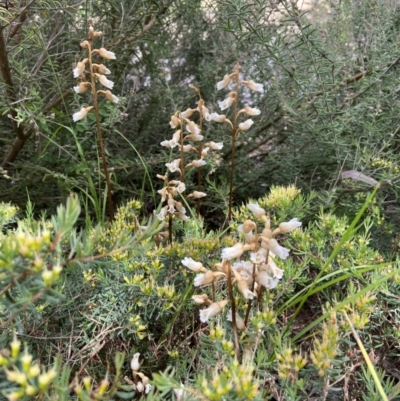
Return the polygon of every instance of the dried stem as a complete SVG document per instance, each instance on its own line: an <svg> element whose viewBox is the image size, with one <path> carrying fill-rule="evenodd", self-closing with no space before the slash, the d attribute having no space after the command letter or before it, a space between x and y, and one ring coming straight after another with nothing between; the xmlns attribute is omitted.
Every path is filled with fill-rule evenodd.
<svg viewBox="0 0 400 401"><path fill-rule="evenodd" d="M234 336L235 347L235 351L237 360L241 359L240 358L240 348L237 328L236 319L236 308L233 290L232 280L231 265L230 261L224 261L225 264L226 262L227 268L227 273L228 291L231 304L232 316L232 324Z"/></svg>
<svg viewBox="0 0 400 401"><path fill-rule="evenodd" d="M237 63L234 70L234 77L236 84L236 93L234 103L234 119L232 127L231 140L232 144L231 155L230 181L230 189L228 211L228 216L227 218L229 222L232 217L233 190L234 173L235 163L235 152L237 132L237 120L238 116L237 111L239 92L240 83L239 80L239 64Z"/></svg>

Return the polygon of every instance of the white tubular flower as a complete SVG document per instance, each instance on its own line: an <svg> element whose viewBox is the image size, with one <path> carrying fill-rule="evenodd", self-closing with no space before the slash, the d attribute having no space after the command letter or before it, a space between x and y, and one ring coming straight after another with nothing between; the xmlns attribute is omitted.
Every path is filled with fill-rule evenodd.
<svg viewBox="0 0 400 401"><path fill-rule="evenodd" d="M99 90L98 93L102 93L106 98L108 100L114 103L119 103L119 98L113 94L112 93L112 92L108 90L106 91ZM109 82L111 82L110 80Z"/></svg>
<svg viewBox="0 0 400 401"><path fill-rule="evenodd" d="M241 113L245 113L250 116L253 116L260 115L261 111L257 108L252 108L248 106L238 112Z"/></svg>
<svg viewBox="0 0 400 401"><path fill-rule="evenodd" d="M275 255L284 260L288 258L290 250L284 247L280 246L276 240L272 238L267 242L268 249L272 251Z"/></svg>
<svg viewBox="0 0 400 401"><path fill-rule="evenodd" d="M168 141L169 140L165 140L160 143L161 146L169 148L173 148L174 147L178 145L172 140Z"/></svg>
<svg viewBox="0 0 400 401"><path fill-rule="evenodd" d="M88 113L89 112L95 107L93 106L88 106L90 107L83 108L82 107L80 111L73 114L73 121L75 122L84 119Z"/></svg>
<svg viewBox="0 0 400 401"><path fill-rule="evenodd" d="M253 214L256 218L261 219L266 215L266 211L260 207L259 206L258 204L249 203L247 206L247 207Z"/></svg>
<svg viewBox="0 0 400 401"><path fill-rule="evenodd" d="M205 273L197 275L194 280L194 286L196 287L205 286L210 284L219 278L225 275L223 272L214 272L208 269Z"/></svg>
<svg viewBox="0 0 400 401"><path fill-rule="evenodd" d="M191 134L186 137L186 138L192 140L194 142L202 141L204 137L203 135L202 135Z"/></svg>
<svg viewBox="0 0 400 401"><path fill-rule="evenodd" d="M205 165L207 163L202 159L198 159L200 160L194 160L190 163L186 165L186 168L192 166L198 168L199 168Z"/></svg>
<svg viewBox="0 0 400 401"><path fill-rule="evenodd" d="M130 363L130 364L132 371L137 372L139 371L140 367L139 359L140 355L140 353L135 353Z"/></svg>
<svg viewBox="0 0 400 401"><path fill-rule="evenodd" d="M207 107L203 105L201 108L202 115L205 120L209 121L211 120L209 111Z"/></svg>
<svg viewBox="0 0 400 401"><path fill-rule="evenodd" d="M181 158L173 160L171 163L166 163L165 165L169 170L171 172L181 171L179 167L180 167L180 159Z"/></svg>
<svg viewBox="0 0 400 401"><path fill-rule="evenodd" d="M99 48L101 49L96 49L91 52L94 53L99 54L102 58L107 59L116 59L115 53L112 52L107 50L104 48Z"/></svg>
<svg viewBox="0 0 400 401"><path fill-rule="evenodd" d="M177 143L175 144L179 144L179 143L181 136L181 130L176 131L173 135L172 140L173 141Z"/></svg>
<svg viewBox="0 0 400 401"><path fill-rule="evenodd" d="M163 221L167 215L168 213L168 206L169 205L165 206L161 209L160 213L156 215L157 219L161 221Z"/></svg>
<svg viewBox="0 0 400 401"><path fill-rule="evenodd" d="M263 93L264 89L262 84L256 83L252 80L248 81L242 81L242 84L245 84L250 90Z"/></svg>
<svg viewBox="0 0 400 401"><path fill-rule="evenodd" d="M168 193L168 189L169 188L166 187L162 188L163 189L156 191L161 195L162 199L162 203L163 202L166 200Z"/></svg>
<svg viewBox="0 0 400 401"><path fill-rule="evenodd" d="M226 116L225 115L221 115L217 113L214 112L210 114L210 120L217 122L225 122L226 118Z"/></svg>
<svg viewBox="0 0 400 401"><path fill-rule="evenodd" d="M196 199L197 199L207 196L207 194L203 192L197 191L193 191L192 193L187 196L187 198L191 198L192 197Z"/></svg>
<svg viewBox="0 0 400 401"><path fill-rule="evenodd" d="M183 193L186 189L185 183L179 181L177 185L176 184L176 189L178 193Z"/></svg>
<svg viewBox="0 0 400 401"><path fill-rule="evenodd" d="M186 119L190 117L196 110L197 109L193 109L189 108L187 109L185 109L187 110L181 113L180 114L180 118L184 118Z"/></svg>
<svg viewBox="0 0 400 401"><path fill-rule="evenodd" d="M277 266L274 260L270 257L268 263L269 264L263 265L260 268L260 270L265 270L275 278L280 279L283 277L284 271Z"/></svg>
<svg viewBox="0 0 400 401"><path fill-rule="evenodd" d="M263 249L265 248L261 248L256 252L254 252L250 254L250 259L253 263L258 264L260 264L265 263L266 259L267 250Z"/></svg>
<svg viewBox="0 0 400 401"><path fill-rule="evenodd" d="M102 85L110 89L112 89L114 85L114 82L109 80L104 76L106 75L97 74L99 73L94 73L94 74L101 84Z"/></svg>
<svg viewBox="0 0 400 401"><path fill-rule="evenodd" d="M246 299L254 299L256 296L249 288L247 281L248 277L242 277L241 273L237 272L234 268L233 272L235 276L237 283L238 290L241 292Z"/></svg>
<svg viewBox="0 0 400 401"><path fill-rule="evenodd" d="M201 158L204 158L208 156L208 151L211 149L208 147L204 147L201 152Z"/></svg>
<svg viewBox="0 0 400 401"><path fill-rule="evenodd" d="M73 86L74 91L78 94L86 92L88 88L90 85L90 83L86 82L81 82L80 84L74 87Z"/></svg>
<svg viewBox="0 0 400 401"><path fill-rule="evenodd" d="M292 231L301 226L302 224L297 218L293 218L288 222L284 222L279 224L279 232L282 233L287 233Z"/></svg>
<svg viewBox="0 0 400 401"><path fill-rule="evenodd" d="M203 265L201 262L197 262L192 259L193 258L186 257L182 260L181 261L182 265L183 265L189 269L196 272L207 272L207 270Z"/></svg>
<svg viewBox="0 0 400 401"><path fill-rule="evenodd" d="M94 62L93 67L96 68L97 72L101 74L105 74L107 75L111 73L111 72L107 67L102 64L95 64Z"/></svg>
<svg viewBox="0 0 400 401"><path fill-rule="evenodd" d="M186 128L186 130L190 133L194 135L199 135L201 131L197 124L192 121L185 119L186 123L187 123Z"/></svg>
<svg viewBox="0 0 400 401"><path fill-rule="evenodd" d="M224 259L228 260L240 257L243 254L245 245L238 243L233 246L222 249L222 256L221 254L222 259Z"/></svg>
<svg viewBox="0 0 400 401"><path fill-rule="evenodd" d="M240 129L238 130L245 131L247 130L253 125L254 121L250 119L247 119L247 120L239 124L238 128Z"/></svg>
<svg viewBox="0 0 400 401"><path fill-rule="evenodd" d="M86 40L84 40L84 41L80 43L80 46L85 49L90 47L90 45L88 41Z"/></svg>
<svg viewBox="0 0 400 401"><path fill-rule="evenodd" d="M201 322L205 323L208 322L209 318L213 317L219 314L229 301L227 300L222 300L224 301L215 302L211 304L208 308L201 310L200 311L200 318Z"/></svg>
<svg viewBox="0 0 400 401"><path fill-rule="evenodd" d="M236 92L230 92L227 98L222 101L218 101L218 104L221 110L224 110L230 107L233 103L236 98Z"/></svg>
<svg viewBox="0 0 400 401"><path fill-rule="evenodd" d="M171 118L171 120L169 124L170 124L171 128L175 128L179 126L180 124L180 120L176 115L172 115Z"/></svg>
<svg viewBox="0 0 400 401"><path fill-rule="evenodd" d="M247 219L249 220L244 221L244 223L237 228L238 232L243 234L247 234L251 232L252 230L256 228L256 224L251 220Z"/></svg>
<svg viewBox="0 0 400 401"><path fill-rule="evenodd" d="M184 145L182 148L183 152L186 153L187 153L193 150L194 149L196 149L191 145Z"/></svg>
<svg viewBox="0 0 400 401"><path fill-rule="evenodd" d="M229 75L225 75L223 79L217 83L217 90L225 89L230 83L231 81L231 77Z"/></svg>
<svg viewBox="0 0 400 401"><path fill-rule="evenodd" d="M205 145L205 146L209 146L211 150L221 150L223 147L223 142L215 143L217 142L212 141L211 142L207 142Z"/></svg>
<svg viewBox="0 0 400 401"><path fill-rule="evenodd" d="M175 215L179 218L179 219L183 221L187 221L190 220L190 217L186 215L183 213L180 212Z"/></svg>
<svg viewBox="0 0 400 401"><path fill-rule="evenodd" d="M196 295L192 296L192 300L197 304L210 304L212 303L209 299L207 294L203 294L201 295Z"/></svg>
<svg viewBox="0 0 400 401"><path fill-rule="evenodd" d="M280 279L271 277L266 271L262 271L258 273L257 279L258 283L268 289L272 289L276 287L278 284Z"/></svg>
<svg viewBox="0 0 400 401"><path fill-rule="evenodd" d="M85 59L82 61L77 63L75 68L73 70L73 74L74 78L76 78L80 77L85 70L86 63L88 60L89 59Z"/></svg>
<svg viewBox="0 0 400 401"><path fill-rule="evenodd" d="M244 324L244 319L236 312L235 316L236 318L236 326L239 330L243 330L242 331L246 329L245 322ZM227 314L227 320L231 322L232 322L232 310L230 309Z"/></svg>
<svg viewBox="0 0 400 401"><path fill-rule="evenodd" d="M186 210L182 203L177 201L173 201L175 202L175 206L178 212L183 213L181 214L186 214Z"/></svg>

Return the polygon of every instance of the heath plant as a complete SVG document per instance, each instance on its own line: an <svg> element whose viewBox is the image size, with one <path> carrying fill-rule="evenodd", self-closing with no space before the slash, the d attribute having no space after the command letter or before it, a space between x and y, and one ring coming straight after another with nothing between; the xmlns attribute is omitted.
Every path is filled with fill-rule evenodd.
<svg viewBox="0 0 400 401"><path fill-rule="evenodd" d="M94 22L92 19L88 21L90 25L87 40L82 41L80 45L87 52L87 57L81 61L79 61L73 71L73 77L79 79L78 85L74 87L74 91L78 94L84 93L90 88L93 104L82 108L73 114L73 121L76 122L83 119L92 111L94 111L96 123L96 129L99 142L103 168L107 187L107 191L109 216L111 222L114 218L114 209L112 197L112 188L105 148L101 127L99 108L99 95L109 101L116 104L119 103L119 98L112 93L109 89L113 89L114 83L105 76L112 72L103 64L99 61L98 63L94 62L94 57L98 57L102 60L116 60L115 54L102 47L95 50L93 42L97 38L102 37L102 32L94 30ZM98 85L106 89L98 89Z"/></svg>

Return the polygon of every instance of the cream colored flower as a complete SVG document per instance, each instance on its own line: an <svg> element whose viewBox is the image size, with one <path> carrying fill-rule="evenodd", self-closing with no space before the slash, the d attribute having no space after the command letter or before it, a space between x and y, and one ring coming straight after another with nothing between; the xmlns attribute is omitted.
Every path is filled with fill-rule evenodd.
<svg viewBox="0 0 400 401"><path fill-rule="evenodd" d="M260 207L259 206L258 204L249 203L247 206L248 209L253 213L256 218L261 219L266 215L266 211Z"/></svg>
<svg viewBox="0 0 400 401"><path fill-rule="evenodd" d="M186 139L189 139L193 141L194 142L202 141L204 137L204 136L197 134L191 134L186 136Z"/></svg>
<svg viewBox="0 0 400 401"><path fill-rule="evenodd" d="M207 270L203 265L201 262L197 262L193 260L193 259L189 257L186 257L180 261L186 267L193 271L198 272L207 272Z"/></svg>
<svg viewBox="0 0 400 401"><path fill-rule="evenodd" d="M245 249L245 245L244 245L240 243L237 243L233 246L222 249L222 256L221 254L222 259L224 259L228 260L240 257L243 253Z"/></svg>
<svg viewBox="0 0 400 401"><path fill-rule="evenodd" d="M170 172L174 172L178 171L179 172L181 171L179 167L180 167L180 159L181 158L173 160L171 163L166 163L165 165L169 170Z"/></svg>
<svg viewBox="0 0 400 401"><path fill-rule="evenodd" d="M243 221L245 222L241 225L239 225L237 229L239 233L246 234L250 233L252 230L256 228L256 224L251 220L247 219L249 220Z"/></svg>
<svg viewBox="0 0 400 401"><path fill-rule="evenodd" d="M203 192L197 191L193 191L192 193L187 196L187 198L191 198L192 197L196 199L197 199L207 196L207 194Z"/></svg>
<svg viewBox="0 0 400 401"><path fill-rule="evenodd" d="M201 274L199 274L195 277L193 285L196 287L208 285L210 284L221 277L225 275L223 272L216 272L209 270L208 269L205 273Z"/></svg>
<svg viewBox="0 0 400 401"><path fill-rule="evenodd" d="M238 130L245 131L247 130L253 125L254 121L250 119L247 119L247 120L239 124L238 128L240 129Z"/></svg>
<svg viewBox="0 0 400 401"><path fill-rule="evenodd" d="M203 294L199 295L196 295L192 296L192 300L197 304L208 304L208 305L212 303L209 299L207 294Z"/></svg>
<svg viewBox="0 0 400 401"><path fill-rule="evenodd" d="M80 77L85 70L86 63L88 60L89 59L85 59L82 61L77 63L76 67L73 70L73 74L74 78L76 78Z"/></svg>
<svg viewBox="0 0 400 401"><path fill-rule="evenodd" d="M88 41L86 40L82 42L81 41L80 46L85 49L90 47L90 45Z"/></svg>
<svg viewBox="0 0 400 401"><path fill-rule="evenodd" d="M93 67L96 68L97 72L101 74L105 74L107 75L111 73L111 72L107 67L102 64L95 64L94 62Z"/></svg>
<svg viewBox="0 0 400 401"><path fill-rule="evenodd" d="M290 232L301 226L302 224L297 218L293 218L288 222L284 222L279 224L279 233L285 233Z"/></svg>
<svg viewBox="0 0 400 401"><path fill-rule="evenodd" d="M240 273L236 270L234 269L232 270L235 276L237 283L237 287L238 289L243 295L246 299L254 299L256 296L249 288L247 281L248 277L242 277Z"/></svg>
<svg viewBox="0 0 400 401"><path fill-rule="evenodd" d="M94 106L90 106L85 108L83 106L80 111L73 114L73 121L75 122L84 119L88 113L89 112L94 108Z"/></svg>
<svg viewBox="0 0 400 401"><path fill-rule="evenodd" d="M231 82L231 78L230 75L225 75L223 79L217 83L217 90L225 89L230 83Z"/></svg>
<svg viewBox="0 0 400 401"><path fill-rule="evenodd" d="M157 191L161 196L162 197L162 201L163 203L166 199L168 194L168 187L165 187Z"/></svg>
<svg viewBox="0 0 400 401"><path fill-rule="evenodd" d="M92 55L94 53L99 54L102 58L107 59L116 59L115 53L112 52L107 50L104 48L99 48L101 49L96 49L92 51Z"/></svg>
<svg viewBox="0 0 400 401"><path fill-rule="evenodd" d="M192 121L185 119L186 123L187 123L186 128L186 130L190 133L194 135L199 135L201 131L197 124Z"/></svg>
<svg viewBox="0 0 400 401"><path fill-rule="evenodd" d="M208 308L201 310L200 311L200 318L201 322L206 323L209 319L210 318L215 316L219 314L229 301L227 300L222 300L224 301L215 302L211 304Z"/></svg>
<svg viewBox="0 0 400 401"><path fill-rule="evenodd" d="M272 238L273 239L267 239L267 241L265 241L263 236L263 242L262 240L261 246L265 247L270 250L277 256L282 259L286 259L289 255L290 250L284 247L280 246L276 240Z"/></svg>
<svg viewBox="0 0 400 401"><path fill-rule="evenodd" d="M221 115L217 113L214 112L210 114L210 120L217 122L225 122L226 118L226 116L225 115Z"/></svg>
<svg viewBox="0 0 400 401"><path fill-rule="evenodd" d="M172 115L171 118L171 120L169 124L170 124L171 128L175 128L179 126L180 124L180 120L176 115Z"/></svg>
<svg viewBox="0 0 400 401"><path fill-rule="evenodd" d="M277 266L274 260L270 257L268 261L268 264L263 264L265 265L260 266L260 270L262 270L266 271L275 278L280 279L283 277L284 271Z"/></svg>
<svg viewBox="0 0 400 401"><path fill-rule="evenodd" d="M211 149L208 147L204 147L201 152L201 158L204 158L208 156L208 151Z"/></svg>
<svg viewBox="0 0 400 401"><path fill-rule="evenodd" d="M194 160L190 163L186 165L186 168L192 166L198 168L199 168L205 165L207 163L202 159L198 159L200 160Z"/></svg>
<svg viewBox="0 0 400 401"><path fill-rule="evenodd" d="M180 118L186 118L184 119L190 118L192 114L197 110L195 109L193 109L189 108L184 111L185 112L180 113Z"/></svg>
<svg viewBox="0 0 400 401"><path fill-rule="evenodd" d="M244 324L244 319L236 312L235 316L236 318L236 326L239 330L243 330L242 331L246 329L245 322ZM231 322L232 322L232 310L230 309L227 314L227 320Z"/></svg>
<svg viewBox="0 0 400 401"><path fill-rule="evenodd" d="M78 85L74 87L73 86L74 91L78 94L86 92L89 87L91 86L89 82L82 82Z"/></svg>
<svg viewBox="0 0 400 401"><path fill-rule="evenodd" d="M212 142L208 142L204 145L207 146L209 146L211 150L221 150L223 147L223 142L218 142L218 143L211 141Z"/></svg>
<svg viewBox="0 0 400 401"><path fill-rule="evenodd" d="M158 220L163 221L168 213L168 207L169 209L168 205L166 206L164 206L161 210L156 216Z"/></svg>
<svg viewBox="0 0 400 401"><path fill-rule="evenodd" d="M177 213L176 215L179 219L183 221L187 221L190 220L190 217L182 213Z"/></svg>
<svg viewBox="0 0 400 401"><path fill-rule="evenodd" d="M232 105L236 98L236 92L230 92L227 98L222 101L218 101L218 104L221 110L224 110L228 108Z"/></svg>
<svg viewBox="0 0 400 401"><path fill-rule="evenodd" d="M108 100L114 103L119 103L119 98L113 94L109 90L105 91L99 90L98 93L102 93L106 98ZM109 82L111 82L110 80Z"/></svg>
<svg viewBox="0 0 400 401"><path fill-rule="evenodd" d="M250 116L253 116L260 115L261 112L260 111L258 108L252 108L248 106L238 112L241 113L245 113Z"/></svg>
<svg viewBox="0 0 400 401"><path fill-rule="evenodd" d="M137 372L139 371L140 367L139 359L140 355L140 353L135 353L132 358L130 364L132 371Z"/></svg>
<svg viewBox="0 0 400 401"><path fill-rule="evenodd" d="M274 278L269 275L268 272L264 271L260 271L257 276L257 279L258 283L268 289L272 289L276 287L279 283L279 279L278 278Z"/></svg>
<svg viewBox="0 0 400 401"><path fill-rule="evenodd" d="M252 80L248 81L242 81L242 84L245 84L249 89L253 91L260 92L262 93L264 91L263 86L262 84L256 83Z"/></svg>
<svg viewBox="0 0 400 401"><path fill-rule="evenodd" d="M209 121L211 120L209 111L207 107L203 105L202 105L201 109L202 113L202 117L206 120Z"/></svg>
<svg viewBox="0 0 400 401"><path fill-rule="evenodd" d="M94 73L94 74L101 84L106 87L110 89L112 89L114 85L114 82L109 80L104 76L106 75L97 74L99 73Z"/></svg>
<svg viewBox="0 0 400 401"><path fill-rule="evenodd" d="M250 259L252 262L256 264L260 264L265 263L266 260L267 250L263 248L261 248L256 252L254 252L250 254Z"/></svg>

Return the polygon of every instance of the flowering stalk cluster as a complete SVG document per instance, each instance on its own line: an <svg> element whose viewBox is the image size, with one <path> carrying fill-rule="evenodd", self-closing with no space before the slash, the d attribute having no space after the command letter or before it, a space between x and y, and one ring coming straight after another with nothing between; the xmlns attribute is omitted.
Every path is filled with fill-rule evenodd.
<svg viewBox="0 0 400 401"><path fill-rule="evenodd" d="M180 202L174 200L174 197L182 193L186 190L185 181L186 169L193 168L197 169L197 189L187 195L187 199L197 199L197 212L199 213L200 199L208 195L201 191L201 168L207 164L206 158L210 156L210 152L216 150L221 150L223 146L222 142L217 143L213 141L203 143L204 137L202 133L204 121L220 121L221 117L225 118L225 116L220 116L216 113L210 113L201 97L199 89L192 85L188 86L200 96L196 108L189 108L182 112L177 112L171 116L170 127L176 130L171 139L162 141L161 146L171 149L177 148L179 151L179 157L165 164L169 172L179 174L179 180L175 179L169 180L168 173L164 176L158 175L166 184L163 189L158 191L162 198L162 202L168 202L157 216L159 220L164 220L168 214L170 221L173 215L184 221L188 219L185 209ZM196 122L190 119L195 116L197 117ZM195 157L188 157L189 153Z"/></svg>
<svg viewBox="0 0 400 401"><path fill-rule="evenodd" d="M130 364L135 384L136 391L139 393L144 394L142 393L148 394L150 391L152 386L151 386L149 382L149 378L139 371L140 367L139 356L140 358L140 353L135 353L132 359Z"/></svg>
<svg viewBox="0 0 400 401"><path fill-rule="evenodd" d="M219 115L215 116L215 121L222 122L229 124L231 128L231 158L230 181L230 193L228 211L228 220L231 220L232 216L233 187L234 163L236 142L238 135L241 131L246 131L250 129L254 122L251 118L241 122L239 122L241 115L252 116L256 116L261 113L259 109L247 106L238 110L239 100L239 91L241 86L245 86L253 92L263 92L263 85L255 82L252 80L241 80L239 72L239 64L236 64L234 71L230 74L225 75L221 81L217 83L217 89L221 90L226 88L233 82L235 86L233 91L229 92L227 97L223 100L218 102L219 106L222 111L233 106L233 117L231 121L224 115Z"/></svg>
<svg viewBox="0 0 400 401"><path fill-rule="evenodd" d="M256 299L261 300L262 288L271 289L276 287L283 276L283 271L276 265L275 258L286 259L289 255L289 250L279 244L276 238L278 235L290 232L301 226L301 222L295 218L287 222L280 223L273 231L270 226L270 220L263 209L256 204L247 204L256 219L264 223L264 227L261 232L257 233L257 225L255 221L249 219L239 226L238 230L244 241L223 249L221 254L222 262L215 265L213 269L207 269L201 262L197 262L187 256L181 262L186 268L198 273L194 280L194 287L212 286L212 299L209 299L208 294L194 295L192 300L199 305L204 304L208 307L200 311L200 320L205 323L212 317L218 315L229 302L231 306L227 317L232 323L234 331L237 355L239 349L237 329L244 331L248 321L252 300ZM234 284L236 289L249 304L244 319L236 311L235 297L233 292ZM228 289L228 299L215 301L215 283L221 279L227 280ZM243 254L249 250L249 258L242 259Z"/></svg>
<svg viewBox="0 0 400 401"><path fill-rule="evenodd" d="M76 122L85 118L90 111L94 110L96 118L96 124L102 159L104 173L106 178L109 207L110 220L112 221L114 217L111 186L103 140L100 123L100 119L98 103L98 95L102 95L108 100L114 103L118 103L119 99L110 90L114 87L114 82L105 77L112 72L104 65L93 62L93 56L97 55L106 60L115 60L116 57L114 53L103 48L93 49L93 40L102 36L102 31L95 31L91 19L88 35L88 40L85 40L79 45L87 51L87 58L78 62L76 66L73 70L73 77L79 79L78 85L73 88L77 94L81 94L91 89L94 104L87 107L83 107L77 112L73 113L73 121ZM97 89L97 83L98 83L107 90ZM90 81L86 81L86 75L87 71L89 74Z"/></svg>

